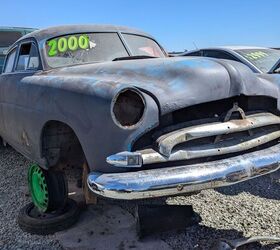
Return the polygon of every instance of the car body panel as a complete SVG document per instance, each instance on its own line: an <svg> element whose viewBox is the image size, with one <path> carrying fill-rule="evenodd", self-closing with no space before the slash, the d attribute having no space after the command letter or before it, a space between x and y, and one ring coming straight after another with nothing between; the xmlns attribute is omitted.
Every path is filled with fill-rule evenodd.
<svg viewBox="0 0 280 250"><path fill-rule="evenodd" d="M194 59L188 60L181 58L171 58L167 60L163 59L142 60L126 62L116 62L92 65L84 65L27 75L18 73L13 76L9 74L1 76L1 86L3 115L6 122L4 127L6 131L3 136L10 143L22 153L28 157L44 164L40 154L40 132L47 121L52 120L62 121L70 126L78 136L90 167L103 172L117 171L106 165L105 160L108 155L123 150L129 150L133 141L144 133L158 124L159 111L155 101L151 96L156 96L156 100L159 104L161 114L165 114L181 108L196 104L243 94L248 95L261 94L277 98L278 92L278 86L273 84L267 79L260 78L253 74L242 64L234 63L235 67L224 61L222 65L214 59ZM133 130L124 130L115 125L111 117L111 102L115 94L128 87L138 88L144 92L149 108L140 127ZM28 144L23 140L24 132L28 138ZM173 75L177 75L175 81ZM110 141L110 147L106 146Z"/></svg>
<svg viewBox="0 0 280 250"><path fill-rule="evenodd" d="M124 169L111 167L106 161L106 157L114 153L122 151L131 151L134 143L137 139L149 131L158 126L160 118L166 114L193 105L240 95L257 95L278 98L279 94L279 81L273 78L267 78L257 74L253 74L250 69L241 63L210 58L167 58L120 61L89 64L51 69L44 60L45 55L43 50L45 41L51 37L78 32L113 31L149 36L147 34L133 30L116 28L112 26L69 26L33 32L20 39L17 44L32 39L38 43L43 69L36 72L27 72L5 73L0 76L0 97L2 124L0 132L2 137L22 154L46 168L51 167L42 154L42 130L48 121L60 121L70 126L78 137L84 152L90 170L110 173L127 171ZM126 89L134 89L143 95L146 105L145 113L141 122L131 129L120 128L112 119L112 103L116 95Z"/></svg>

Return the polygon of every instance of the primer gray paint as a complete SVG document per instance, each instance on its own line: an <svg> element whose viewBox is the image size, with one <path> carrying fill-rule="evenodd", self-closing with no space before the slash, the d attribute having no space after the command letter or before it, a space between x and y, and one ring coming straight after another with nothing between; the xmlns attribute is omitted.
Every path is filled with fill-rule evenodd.
<svg viewBox="0 0 280 250"><path fill-rule="evenodd" d="M44 63L44 56L42 52L42 45L45 40L53 36L75 32L114 30L148 36L147 34L130 29L99 26L77 26L73 27L69 26L34 32L24 37L19 42L26 39L34 39L39 45L44 70L37 72L1 74L0 79L0 133L3 138L18 151L30 159L39 163L42 167L49 168L48 163L42 156L41 148L42 144L41 137L42 130L47 122L53 120L64 122L74 130L82 146L89 166L92 171L107 172L120 172L124 170L110 166L106 163L106 157L117 152L130 151L132 143L142 135L159 124L159 116L184 107L239 95L258 95L274 97L278 99L280 79L274 75L260 75L252 73L250 69L243 64L231 61L206 58L171 58L136 60L97 63L56 69L49 69ZM132 88L142 93L147 105L143 120L140 124L132 129L123 129L115 124L111 115L111 104L116 94L127 88Z"/></svg>

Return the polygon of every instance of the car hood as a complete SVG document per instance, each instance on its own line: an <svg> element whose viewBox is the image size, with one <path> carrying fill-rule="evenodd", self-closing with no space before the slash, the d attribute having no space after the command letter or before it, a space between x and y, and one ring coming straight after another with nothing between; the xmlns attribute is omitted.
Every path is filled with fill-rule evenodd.
<svg viewBox="0 0 280 250"><path fill-rule="evenodd" d="M130 87L134 87L152 96L157 102L162 114L165 114L174 110L197 104L226 98L243 94L246 95L264 95L278 98L278 85L253 73L248 67L240 63L233 61L199 57L195 58L179 57L175 58L148 59L121 61L74 66L52 70L51 75L54 76L75 79L92 83L96 91L106 93L105 95L109 96L122 88Z"/></svg>

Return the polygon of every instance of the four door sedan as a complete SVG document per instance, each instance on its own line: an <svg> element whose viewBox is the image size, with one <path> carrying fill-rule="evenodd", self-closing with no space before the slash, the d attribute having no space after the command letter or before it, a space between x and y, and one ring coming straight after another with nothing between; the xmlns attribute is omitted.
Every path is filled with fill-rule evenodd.
<svg viewBox="0 0 280 250"><path fill-rule="evenodd" d="M93 194L115 199L142 199L198 192L205 189L231 185L278 170L280 159L280 122L279 81L275 75L253 74L249 68L238 62L197 57L180 57L168 58L166 53L157 41L151 36L143 32L124 27L89 25L74 25L49 28L31 33L18 40L9 50L4 67L4 72L0 77L0 134L5 141L35 163L29 168L28 179L29 187L34 204L41 212L51 212L63 207L68 194L66 175L68 182L75 181L83 185L86 196Z"/></svg>
<svg viewBox="0 0 280 250"><path fill-rule="evenodd" d="M217 47L201 49L187 52L180 55L181 56L199 56L216 58L221 59L226 59L235 61L240 62L248 66L253 72L258 73L274 73L272 72L280 62L280 51L275 49L259 47L232 46L225 46L223 47Z"/></svg>

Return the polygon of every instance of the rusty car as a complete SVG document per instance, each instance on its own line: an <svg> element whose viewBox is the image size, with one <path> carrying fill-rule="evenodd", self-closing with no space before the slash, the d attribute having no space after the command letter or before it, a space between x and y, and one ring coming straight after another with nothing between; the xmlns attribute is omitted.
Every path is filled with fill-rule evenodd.
<svg viewBox="0 0 280 250"><path fill-rule="evenodd" d="M0 134L3 140L33 162L28 171L28 183L33 203L41 212L52 212L64 206L68 195L67 180L76 182L78 187L83 189L89 202L94 195L112 199L129 200L152 198L196 193L202 190L231 185L273 172L279 169L280 156L279 75L275 74L255 74L245 65L234 61L200 57L169 57L161 45L150 35L138 30L119 26L101 25L71 25L48 28L36 31L21 38L9 49L5 62L4 71L0 78Z"/></svg>

